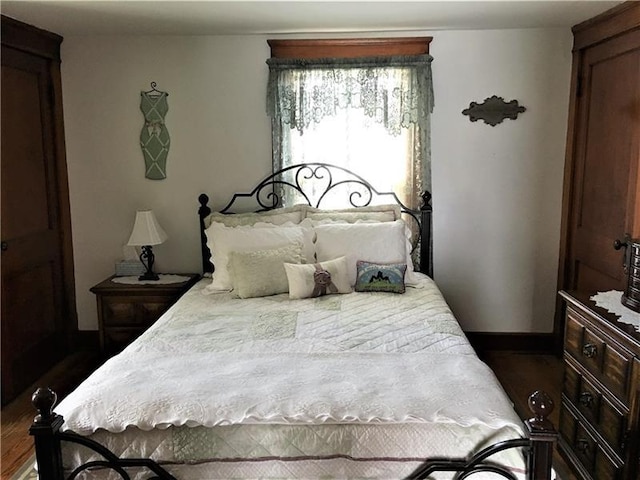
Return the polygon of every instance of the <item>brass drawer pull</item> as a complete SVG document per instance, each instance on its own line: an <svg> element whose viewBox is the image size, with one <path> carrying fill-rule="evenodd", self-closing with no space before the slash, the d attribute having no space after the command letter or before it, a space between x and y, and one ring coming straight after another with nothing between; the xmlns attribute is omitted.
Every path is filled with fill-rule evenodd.
<svg viewBox="0 0 640 480"><path fill-rule="evenodd" d="M593 344L588 343L583 346L582 353L585 357L590 358L594 358L597 354L597 346Z"/></svg>
<svg viewBox="0 0 640 480"><path fill-rule="evenodd" d="M581 453L587 455L590 449L590 445L588 440L584 439L578 439L576 443L576 450Z"/></svg>
<svg viewBox="0 0 640 480"><path fill-rule="evenodd" d="M578 400L583 407L590 408L593 404L593 395L592 395L588 392L584 392L580 394L580 396L579 400Z"/></svg>
<svg viewBox="0 0 640 480"><path fill-rule="evenodd" d="M588 392L584 392L579 395L579 402L583 407L590 408L592 407L594 399L592 394Z"/></svg>

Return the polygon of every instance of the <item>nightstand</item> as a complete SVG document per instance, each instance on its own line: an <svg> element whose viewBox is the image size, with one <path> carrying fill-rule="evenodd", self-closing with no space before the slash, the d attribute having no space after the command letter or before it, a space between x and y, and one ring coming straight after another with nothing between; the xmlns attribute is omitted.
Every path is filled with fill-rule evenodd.
<svg viewBox="0 0 640 480"><path fill-rule="evenodd" d="M193 285L199 280L200 274L179 274L189 279L180 283L138 284L126 284L113 282L114 276L110 277L91 288L90 291L95 294L97 298L100 344L102 352L107 355L113 355L121 350L134 340L149 327Z"/></svg>

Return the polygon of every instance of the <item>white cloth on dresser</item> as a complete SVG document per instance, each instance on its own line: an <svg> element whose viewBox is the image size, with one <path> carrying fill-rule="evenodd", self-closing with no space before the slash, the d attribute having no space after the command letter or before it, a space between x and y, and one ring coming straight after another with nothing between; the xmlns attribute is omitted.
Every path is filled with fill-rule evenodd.
<svg viewBox="0 0 640 480"><path fill-rule="evenodd" d="M631 325L640 333L640 313L635 312L621 303L621 299L623 292L614 290L604 292L597 292L597 294L590 297L591 300L595 302L597 306L605 309L611 313L620 317L619 321Z"/></svg>

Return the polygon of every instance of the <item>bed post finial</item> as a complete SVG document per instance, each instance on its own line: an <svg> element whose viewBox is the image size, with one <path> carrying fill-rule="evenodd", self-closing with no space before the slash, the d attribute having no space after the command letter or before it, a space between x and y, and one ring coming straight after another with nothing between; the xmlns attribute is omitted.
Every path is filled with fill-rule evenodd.
<svg viewBox="0 0 640 480"><path fill-rule="evenodd" d="M38 412L29 430L29 434L34 437L34 441L39 478L50 480L62 480L64 477L63 472L60 440L58 436L60 429L64 422L63 417L53 412L53 408L57 399L57 395L50 388L38 388L32 396L32 403Z"/></svg>
<svg viewBox="0 0 640 480"><path fill-rule="evenodd" d="M32 403L38 412L38 414L34 419L34 423L41 424L51 423L52 417L54 417L52 410L57 401L57 394L49 388L38 387L32 396Z"/></svg>
<svg viewBox="0 0 640 480"><path fill-rule="evenodd" d="M425 190L421 195L421 196L423 203L421 207L421 210L432 210L431 199L432 201L432 194L427 190Z"/></svg>
<svg viewBox="0 0 640 480"><path fill-rule="evenodd" d="M534 417L525 421L525 425L531 442L531 452L528 461L529 480L551 480L551 473L552 459L554 446L557 440L557 433L548 417L554 409L554 403L551 397L545 391L536 391L530 395L528 402L529 407Z"/></svg>

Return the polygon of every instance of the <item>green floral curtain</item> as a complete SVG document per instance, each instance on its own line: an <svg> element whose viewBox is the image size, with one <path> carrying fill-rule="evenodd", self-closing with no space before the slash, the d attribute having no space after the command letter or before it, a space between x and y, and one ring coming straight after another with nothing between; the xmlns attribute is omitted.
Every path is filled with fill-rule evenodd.
<svg viewBox="0 0 640 480"><path fill-rule="evenodd" d="M321 122L325 117L334 115L340 109L362 109L369 119L384 126L389 135L398 135L402 129L410 129L414 140L410 171L413 177L409 196L409 207L418 208L420 192L431 187L429 131L429 118L434 105L431 70L432 57L428 55L414 55L344 59L292 59L272 58L266 61L270 69L267 93L267 113L272 118L273 162L274 171L298 162L290 157L289 132L296 129L301 134L313 124Z"/></svg>

